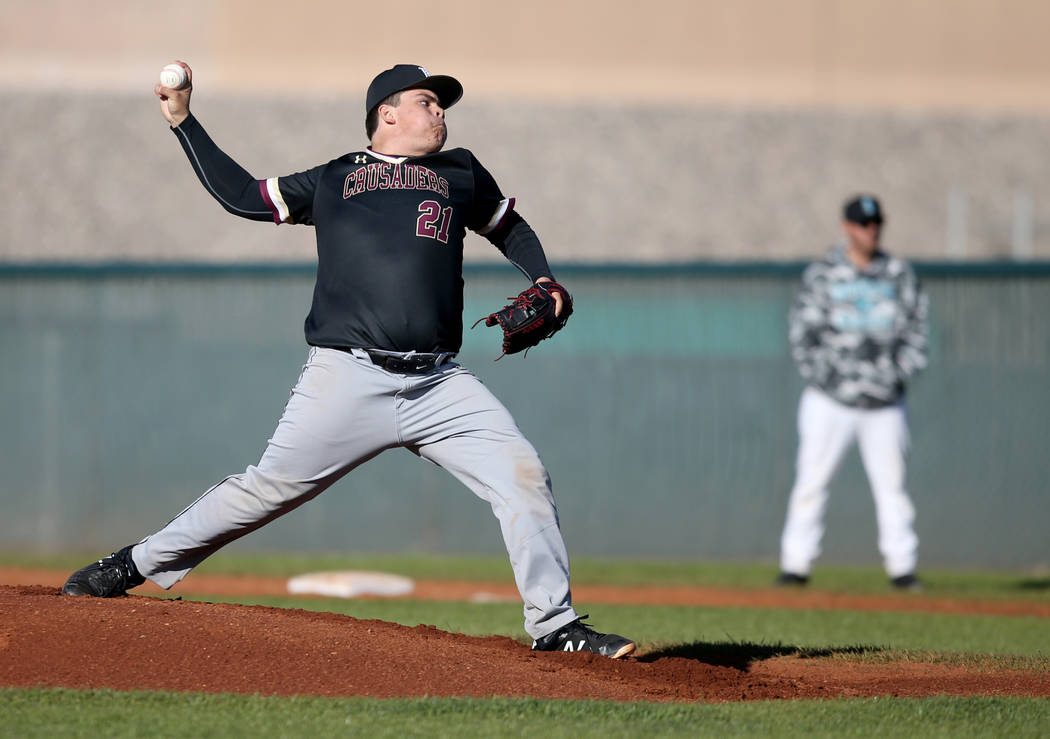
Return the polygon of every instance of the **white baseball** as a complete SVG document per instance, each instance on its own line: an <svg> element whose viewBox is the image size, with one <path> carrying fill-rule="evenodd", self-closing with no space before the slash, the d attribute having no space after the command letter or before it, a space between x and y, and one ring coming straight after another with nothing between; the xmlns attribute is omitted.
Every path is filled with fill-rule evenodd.
<svg viewBox="0 0 1050 739"><path fill-rule="evenodd" d="M167 65L161 70L159 78L161 85L173 89L181 89L185 87L188 81L186 70L180 65L172 63Z"/></svg>

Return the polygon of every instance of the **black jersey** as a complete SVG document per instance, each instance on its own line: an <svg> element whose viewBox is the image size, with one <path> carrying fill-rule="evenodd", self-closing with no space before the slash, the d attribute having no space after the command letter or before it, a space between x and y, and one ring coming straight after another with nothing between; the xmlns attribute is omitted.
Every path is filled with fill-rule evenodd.
<svg viewBox="0 0 1050 739"><path fill-rule="evenodd" d="M192 114L174 130L202 184L229 213L248 219L315 226L318 256L317 280L311 309L305 323L306 340L310 345L340 348L366 348L402 352L459 351L462 338L462 246L467 228L487 237L531 282L541 277L553 277L542 248L532 229L514 210L514 198L505 198L492 177L467 149L454 149L419 157L392 157L365 150L349 154L312 169L283 177L258 180L218 148Z"/></svg>
<svg viewBox="0 0 1050 739"><path fill-rule="evenodd" d="M278 222L314 225L316 231L318 267L312 307L306 322L307 342L316 346L374 348L402 352L458 351L462 338L463 283L462 278L463 240L467 228L482 233L494 228L514 203L503 196L494 179L468 150L460 148L419 157L389 157L369 150L348 154L306 172L265 180L260 187Z"/></svg>

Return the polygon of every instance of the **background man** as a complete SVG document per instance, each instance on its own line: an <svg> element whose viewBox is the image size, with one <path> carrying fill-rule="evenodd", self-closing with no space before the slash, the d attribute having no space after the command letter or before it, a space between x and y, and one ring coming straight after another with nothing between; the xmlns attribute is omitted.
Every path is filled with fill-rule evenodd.
<svg viewBox="0 0 1050 739"><path fill-rule="evenodd" d="M190 84L182 90L156 86L161 108L203 185L227 211L248 219L315 226L318 256L317 280L305 330L309 350L307 362L259 464L214 486L156 533L72 574L62 591L67 595L118 596L147 578L168 589L214 551L312 499L357 466L385 450L400 446L448 470L490 505L500 525L518 588L524 601L525 627L537 650L590 651L617 659L634 651L634 642L614 634L600 634L584 624L571 605L568 562L547 471L504 407L471 372L452 361L462 342L462 248L467 228L485 236L534 283L546 283L561 309L570 297L554 280L538 238L471 152L461 148L442 151L447 135L445 111L462 97L462 85L450 76L434 76L418 65L396 65L375 77L366 94L366 131L371 146L290 176L257 180L218 148L189 110L193 74L185 64Z"/></svg>
<svg viewBox="0 0 1050 739"><path fill-rule="evenodd" d="M879 549L893 586L903 589L921 589L916 573L918 539L913 527L915 511L905 487L909 437L905 405L905 383L927 364L927 298L909 264L879 249L884 216L878 199L863 194L846 202L842 227L847 240L807 268L790 315L790 340L793 356L806 383L798 411L799 444L795 482L791 492L781 544L779 585L806 585L813 561L818 557L830 481L850 446L857 441L876 505Z"/></svg>

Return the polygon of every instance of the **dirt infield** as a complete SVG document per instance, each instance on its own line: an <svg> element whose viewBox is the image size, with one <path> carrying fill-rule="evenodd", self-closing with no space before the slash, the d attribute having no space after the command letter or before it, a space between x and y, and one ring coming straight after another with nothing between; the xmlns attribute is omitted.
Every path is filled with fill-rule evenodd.
<svg viewBox="0 0 1050 739"><path fill-rule="evenodd" d="M538 654L508 637L473 637L444 632L430 626L411 627L320 612L133 596L108 600L62 597L57 593L62 574L0 569L0 592L0 685L246 693L268 695L367 696L527 696L545 698L669 701L722 701L879 696L1000 695L1050 697L1050 672L990 671L937 664L863 664L821 655L802 655L790 647L745 647L716 649L703 644L685 645L615 661L584 654ZM663 593L670 602L737 606L749 598L758 606L807 607L906 609L964 612L964 603L924 598L852 597L768 591L720 591L674 588ZM274 594L284 580L227 578L200 575L194 577L194 593ZM412 597L493 599L509 595L501 587L474 583L425 583ZM1003 612L1047 616L1045 603L977 602L971 612ZM624 602L611 587L587 592L587 602ZM666 602L653 591L646 602Z"/></svg>

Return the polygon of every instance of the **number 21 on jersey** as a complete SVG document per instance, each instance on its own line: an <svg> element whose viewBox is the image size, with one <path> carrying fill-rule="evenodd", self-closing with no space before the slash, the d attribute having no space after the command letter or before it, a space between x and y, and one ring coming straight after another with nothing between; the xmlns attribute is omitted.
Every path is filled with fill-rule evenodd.
<svg viewBox="0 0 1050 739"><path fill-rule="evenodd" d="M444 243L448 243L448 234L452 218L453 206L448 206L442 209L440 204L433 200L423 200L417 209L420 213L416 223L416 236L432 238Z"/></svg>

